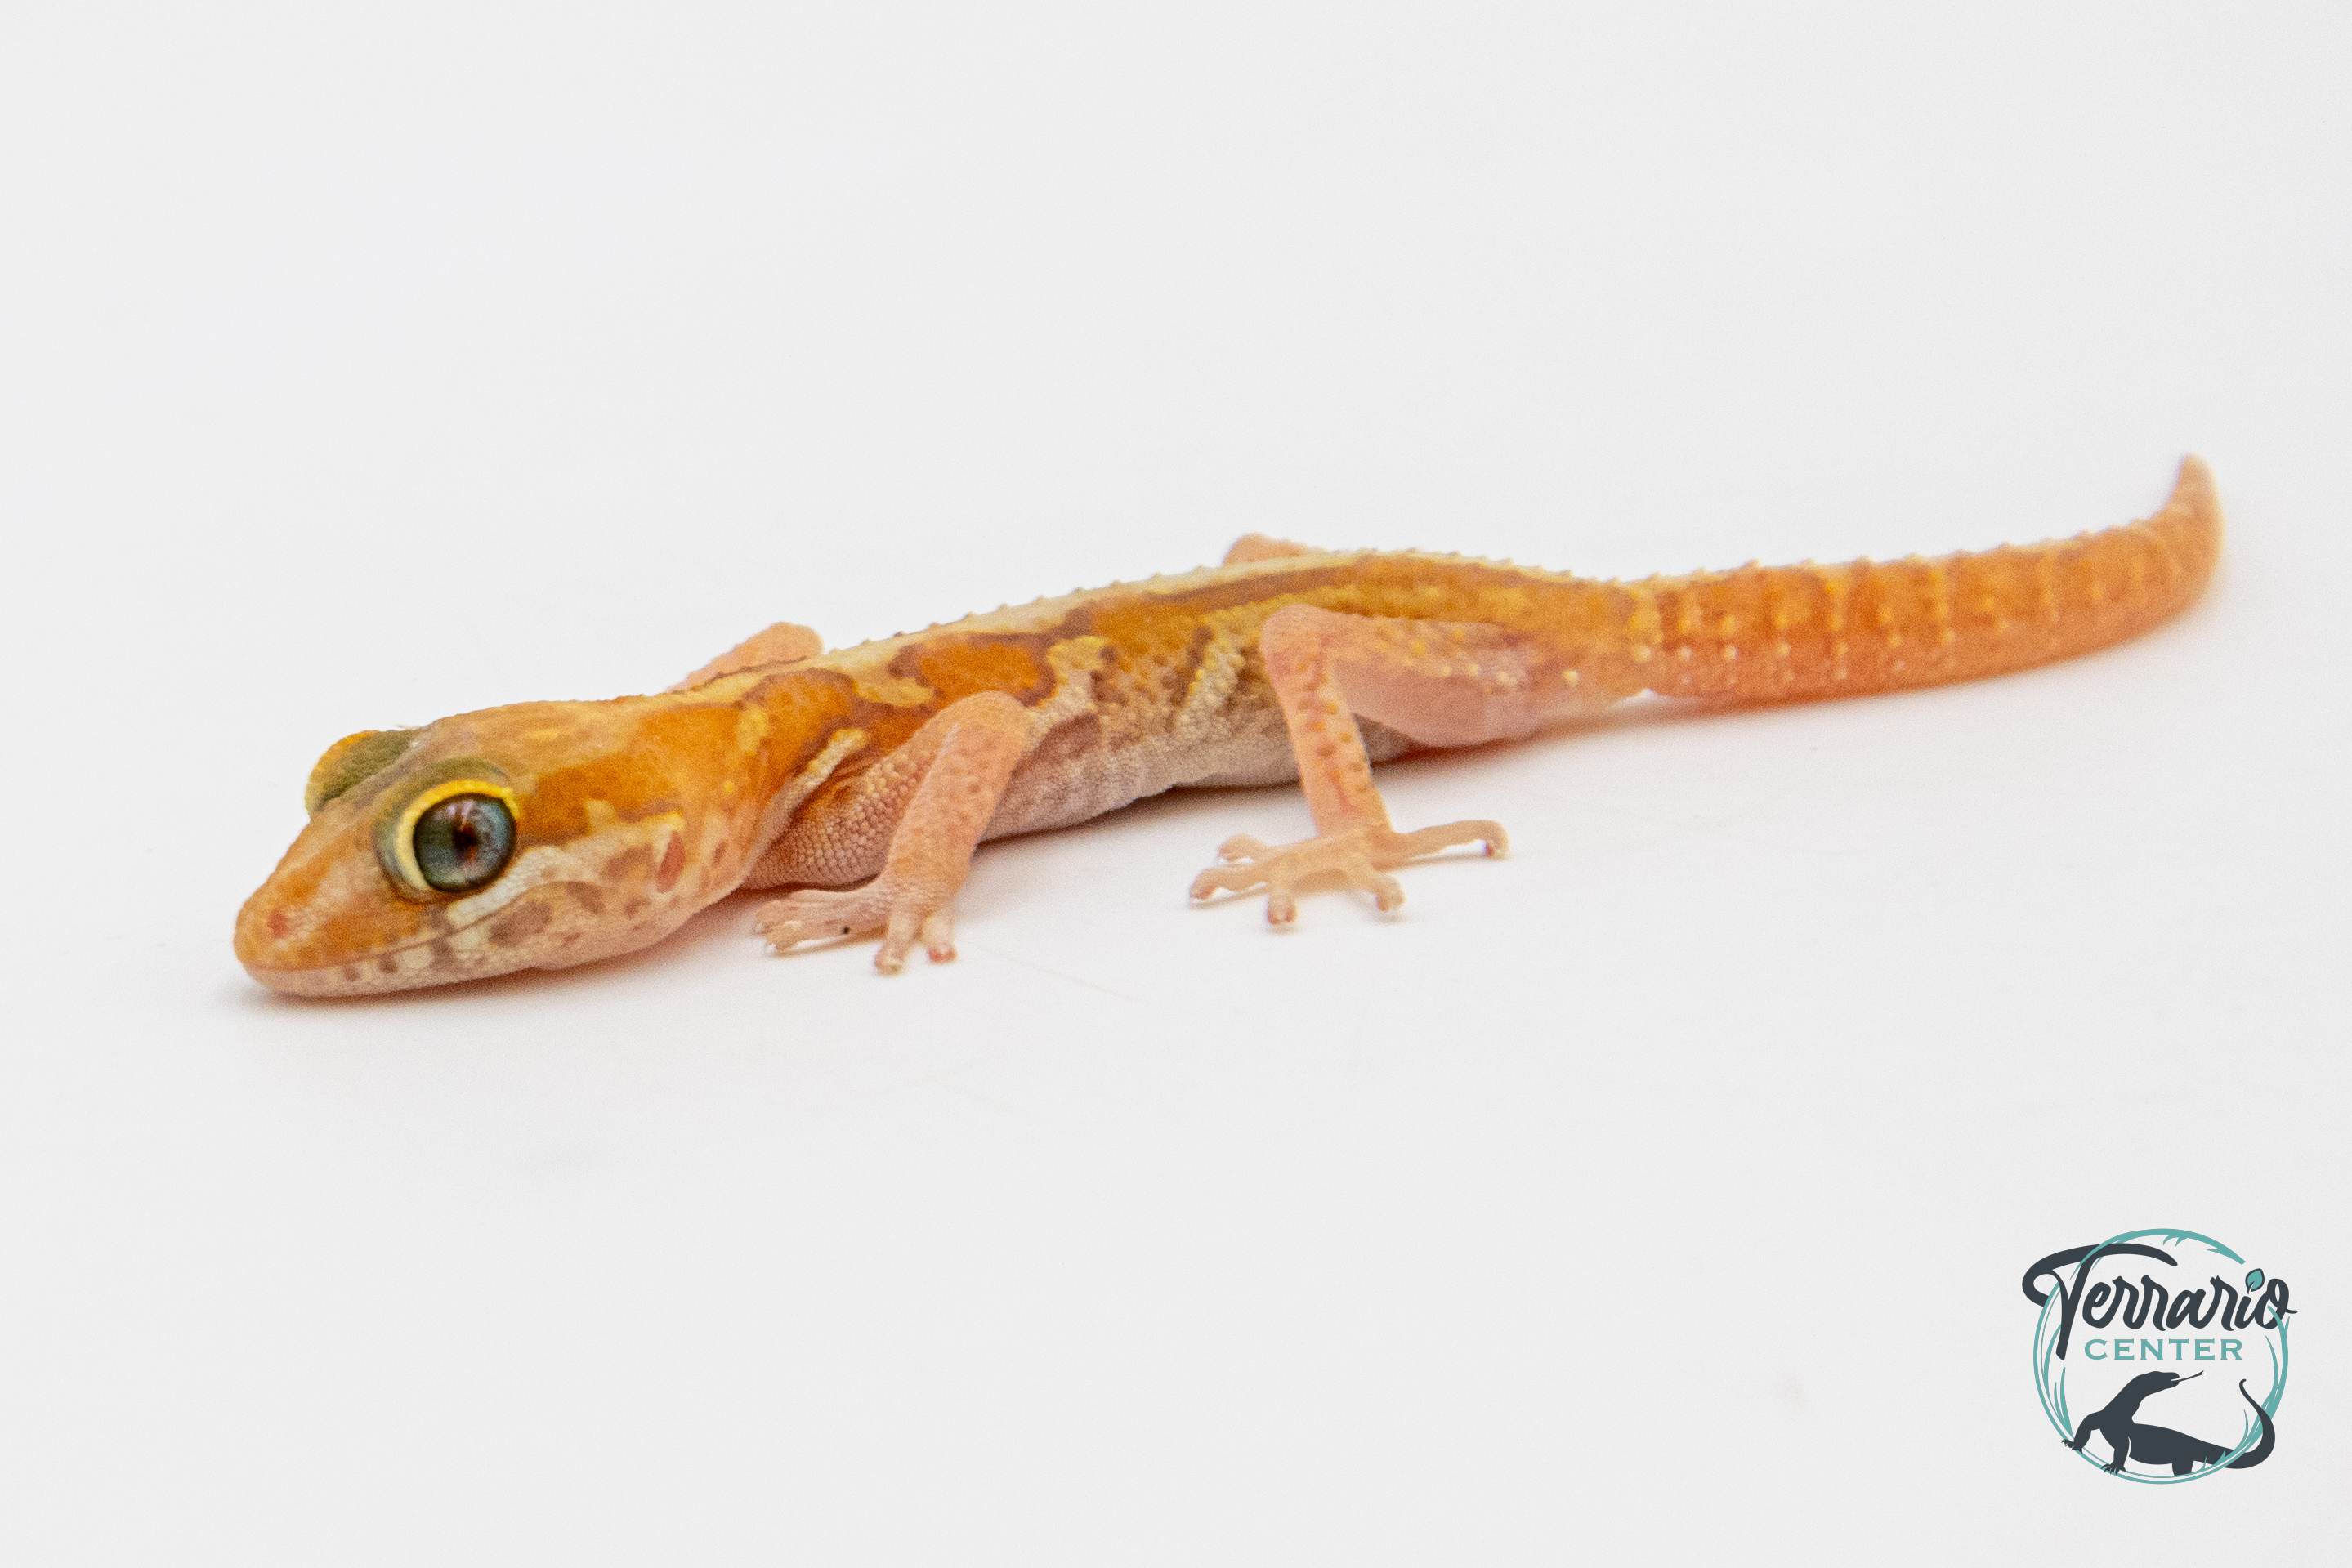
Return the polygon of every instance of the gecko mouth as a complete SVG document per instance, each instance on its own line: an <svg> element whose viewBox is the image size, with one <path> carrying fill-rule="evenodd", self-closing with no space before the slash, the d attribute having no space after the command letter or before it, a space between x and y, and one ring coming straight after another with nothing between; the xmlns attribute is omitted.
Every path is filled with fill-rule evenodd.
<svg viewBox="0 0 2352 1568"><path fill-rule="evenodd" d="M512 855L488 886L425 910L386 908L377 856L345 855L325 880L302 873L284 881L285 868L249 900L237 921L236 949L240 961L256 981L280 994L317 998L367 996L591 962L656 942L693 915L699 888L678 880L687 857L677 815L667 813L588 840L535 845Z"/></svg>
<svg viewBox="0 0 2352 1568"><path fill-rule="evenodd" d="M240 962L253 978L279 994L312 998L366 996L491 977L520 969L580 962L603 954L582 950L595 944L593 928L572 916L586 914L602 901L602 891L586 883L549 882L531 887L507 904L464 925L378 952L323 964L276 965L240 954Z"/></svg>

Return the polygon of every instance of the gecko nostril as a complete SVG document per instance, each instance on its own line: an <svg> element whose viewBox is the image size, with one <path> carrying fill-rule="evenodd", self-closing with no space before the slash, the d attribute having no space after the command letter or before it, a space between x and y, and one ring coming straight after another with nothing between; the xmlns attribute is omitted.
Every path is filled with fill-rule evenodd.
<svg viewBox="0 0 2352 1568"><path fill-rule="evenodd" d="M273 911L267 916L266 925L270 936L275 939L283 940L289 935L290 925L283 911Z"/></svg>

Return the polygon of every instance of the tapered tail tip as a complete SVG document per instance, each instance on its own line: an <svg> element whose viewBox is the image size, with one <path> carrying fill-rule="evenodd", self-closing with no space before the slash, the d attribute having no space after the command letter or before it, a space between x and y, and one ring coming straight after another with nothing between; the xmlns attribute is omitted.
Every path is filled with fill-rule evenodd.
<svg viewBox="0 0 2352 1568"><path fill-rule="evenodd" d="M2174 490L2168 506L2200 513L2218 511L2218 499L2214 478L2210 467L2202 458L2192 454L2184 455L2181 460Z"/></svg>

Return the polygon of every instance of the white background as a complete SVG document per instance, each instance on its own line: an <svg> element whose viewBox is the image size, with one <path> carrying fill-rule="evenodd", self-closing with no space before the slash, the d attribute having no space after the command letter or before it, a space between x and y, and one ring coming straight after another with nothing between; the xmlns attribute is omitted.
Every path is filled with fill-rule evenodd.
<svg viewBox="0 0 2352 1568"><path fill-rule="evenodd" d="M2347 1379L2347 582L2352 582L2352 34L2338 5L1316 6L648 7L17 6L0 26L0 517L6 524L5 1030L0 1081L0 1553L10 1563L1465 1563L2077 1558L2158 1562L2339 1549L2352 1422ZM982 852L961 903L961 961L877 978L869 945L764 957L740 897L635 960L359 1006L278 1001L234 966L230 920L298 828L304 773L336 736L495 703L655 688L779 617L848 642L1019 599L1213 560L1238 532L1480 552L1601 574L1981 546L2113 523L2154 508L2188 449L2213 461L2233 528L2212 595L2177 626L2074 664L1947 692L1730 715L1638 705L1581 733L1384 770L1401 823L1499 816L1516 853L1415 868L1399 919L1327 893L1276 936L1254 903L1188 909L1186 883L1226 834L1296 837L1306 813L1288 791L1192 795ZM2151 1225L2205 1230L2291 1282L2302 1314L2274 1458L2183 1488L2118 1485L2062 1451L2034 1401L2021 1270L2042 1252Z"/></svg>

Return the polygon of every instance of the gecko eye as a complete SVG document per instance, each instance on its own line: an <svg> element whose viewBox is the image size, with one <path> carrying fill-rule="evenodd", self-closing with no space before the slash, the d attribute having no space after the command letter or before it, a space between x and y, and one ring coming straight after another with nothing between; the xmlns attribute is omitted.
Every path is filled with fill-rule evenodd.
<svg viewBox="0 0 2352 1568"><path fill-rule="evenodd" d="M444 777L425 785L378 821L376 845L381 862L395 886L410 896L430 900L437 894L469 893L494 881L507 866L518 845L520 805L499 771L479 758L459 758L437 766Z"/></svg>
<svg viewBox="0 0 2352 1568"><path fill-rule="evenodd" d="M467 892L489 883L505 866L514 849L515 832L513 818L505 803L488 795L458 794L438 801L418 816L413 834L413 850L417 867L426 883L437 891L451 893Z"/></svg>

